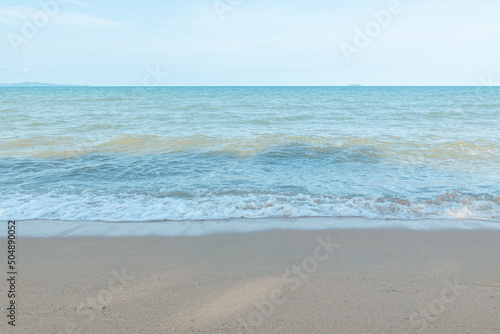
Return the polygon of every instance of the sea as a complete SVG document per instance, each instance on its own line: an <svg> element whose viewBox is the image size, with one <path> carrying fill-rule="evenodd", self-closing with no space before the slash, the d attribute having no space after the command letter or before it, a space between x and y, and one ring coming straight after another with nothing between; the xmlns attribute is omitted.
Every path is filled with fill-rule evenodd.
<svg viewBox="0 0 500 334"><path fill-rule="evenodd" d="M0 95L0 219L81 221L134 222L212 220L236 218L329 217L361 217L369 220L445 220L452 224L464 219L500 223L500 88L496 87L1 87Z"/></svg>

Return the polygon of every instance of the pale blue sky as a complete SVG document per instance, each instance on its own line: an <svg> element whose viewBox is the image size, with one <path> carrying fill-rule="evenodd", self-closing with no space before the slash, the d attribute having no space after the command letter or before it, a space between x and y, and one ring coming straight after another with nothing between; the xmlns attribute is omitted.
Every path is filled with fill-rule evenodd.
<svg viewBox="0 0 500 334"><path fill-rule="evenodd" d="M321 0L312 1L300 0L222 0L160 1L146 0L139 2L81 0L56 0L26 1L3 0L0 4L0 83L32 81L94 85L344 85L352 83L367 85L466 85L495 84L500 80L500 1L496 0L416 0L400 1L399 10L382 25L375 20L372 11L388 10L392 1L356 0L349 1ZM357 35L358 28L364 31L367 26L372 28L368 42ZM350 45L358 50L345 58L341 45ZM44 10L39 3L59 3ZM228 11L217 13L215 2ZM37 25L35 32L26 28L35 21ZM356 36L369 45L355 44Z"/></svg>

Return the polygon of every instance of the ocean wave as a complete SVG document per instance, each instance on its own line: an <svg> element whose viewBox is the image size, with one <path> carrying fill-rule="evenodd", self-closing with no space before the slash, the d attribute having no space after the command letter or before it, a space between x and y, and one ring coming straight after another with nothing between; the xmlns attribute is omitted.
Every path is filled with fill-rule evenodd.
<svg viewBox="0 0 500 334"><path fill-rule="evenodd" d="M500 147L499 143L487 140L479 140L469 141L465 140L445 141L438 143L430 143L392 138L366 138L350 137L344 138L324 136L294 136L273 134L248 137L214 137L198 135L174 137L123 135L111 138L101 137L73 137L69 136L51 137L38 136L20 139L6 139L0 140L0 157L49 158L77 157L84 155L105 153L135 155L176 153L189 151L197 152L231 154L241 156L251 156L273 152L279 152L280 156L294 157L305 151L312 153L311 157L318 157L322 155L338 155L342 153L347 154L354 152L384 158L421 159L440 160L457 159L461 160L474 159L480 160L491 159L500 161Z"/></svg>
<svg viewBox="0 0 500 334"><path fill-rule="evenodd" d="M401 198L378 195L372 196L323 196L280 194L224 194L182 197L168 197L132 194L98 195L89 191L78 194L62 194L54 191L43 195L20 195L1 198L0 219L50 219L104 221L145 221L168 220L189 220L278 217L362 217L372 219L420 220L425 219L476 219L500 221L500 195L470 195L456 191L444 193L431 199Z"/></svg>

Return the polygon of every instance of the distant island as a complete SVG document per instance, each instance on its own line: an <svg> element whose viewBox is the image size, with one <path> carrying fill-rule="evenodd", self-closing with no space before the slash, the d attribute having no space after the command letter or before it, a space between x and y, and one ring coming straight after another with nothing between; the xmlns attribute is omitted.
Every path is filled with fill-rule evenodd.
<svg viewBox="0 0 500 334"><path fill-rule="evenodd" d="M363 85L359 84L350 84L347 86L352 87L360 87Z"/></svg>
<svg viewBox="0 0 500 334"><path fill-rule="evenodd" d="M49 83L33 82L22 82L24 83L19 83L1 84L0 82L0 86L6 87L52 87L56 86L60 87L77 86L79 85L63 84L53 84Z"/></svg>

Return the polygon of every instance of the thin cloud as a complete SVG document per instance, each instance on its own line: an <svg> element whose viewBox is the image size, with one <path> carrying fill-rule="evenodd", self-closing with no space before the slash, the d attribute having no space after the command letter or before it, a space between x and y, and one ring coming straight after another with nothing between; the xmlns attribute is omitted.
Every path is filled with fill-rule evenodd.
<svg viewBox="0 0 500 334"><path fill-rule="evenodd" d="M54 17L51 22L59 25L92 28L116 28L123 27L125 24L91 15L78 13L74 12L60 11ZM0 22L10 25L15 25L19 26L23 24L26 19L30 19L33 15L42 10L40 9L28 7L16 7L4 8L0 7ZM75 0L70 2L78 3L78 5L86 5Z"/></svg>
<svg viewBox="0 0 500 334"><path fill-rule="evenodd" d="M16 7L12 7L6 8L4 7L0 7L0 22L11 25L21 25L24 18L32 16L36 10L31 8L15 6Z"/></svg>
<svg viewBox="0 0 500 334"><path fill-rule="evenodd" d="M57 17L55 17L54 22L60 25L73 26L79 27L94 28L119 28L124 26L124 24L114 21L105 19L95 16L85 14L75 13L65 13Z"/></svg>
<svg viewBox="0 0 500 334"><path fill-rule="evenodd" d="M99 8L77 0L67 0L68 2L84 7L94 9L99 9Z"/></svg>
<svg viewBox="0 0 500 334"><path fill-rule="evenodd" d="M33 73L36 71L29 69L24 68L22 69L12 69L2 68L1 70L0 68L0 73L13 75L26 74Z"/></svg>

